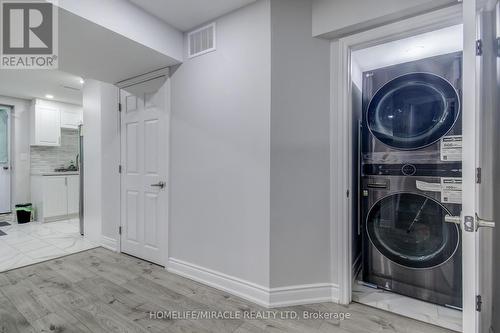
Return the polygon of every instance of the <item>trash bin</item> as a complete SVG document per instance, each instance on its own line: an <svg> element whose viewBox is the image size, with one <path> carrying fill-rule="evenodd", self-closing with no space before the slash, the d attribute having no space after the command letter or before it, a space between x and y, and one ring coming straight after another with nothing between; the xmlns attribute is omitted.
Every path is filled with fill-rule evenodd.
<svg viewBox="0 0 500 333"><path fill-rule="evenodd" d="M26 203L28 204L20 204L15 206L18 224L24 224L30 222L33 209L31 203Z"/></svg>

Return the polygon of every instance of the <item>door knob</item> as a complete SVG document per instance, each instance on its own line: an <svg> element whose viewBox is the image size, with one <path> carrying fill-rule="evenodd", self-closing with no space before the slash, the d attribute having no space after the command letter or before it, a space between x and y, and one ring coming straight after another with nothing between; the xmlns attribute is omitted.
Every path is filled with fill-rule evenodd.
<svg viewBox="0 0 500 333"><path fill-rule="evenodd" d="M496 224L495 221L483 219L480 218L476 212L476 232L480 227L487 228L495 228Z"/></svg>
<svg viewBox="0 0 500 333"><path fill-rule="evenodd" d="M162 189L166 187L166 182L160 181L160 182L156 184L152 184L151 186L154 187L160 187L158 188Z"/></svg>
<svg viewBox="0 0 500 333"><path fill-rule="evenodd" d="M8 166L4 166L3 169L4 170L9 170L9 167Z"/></svg>

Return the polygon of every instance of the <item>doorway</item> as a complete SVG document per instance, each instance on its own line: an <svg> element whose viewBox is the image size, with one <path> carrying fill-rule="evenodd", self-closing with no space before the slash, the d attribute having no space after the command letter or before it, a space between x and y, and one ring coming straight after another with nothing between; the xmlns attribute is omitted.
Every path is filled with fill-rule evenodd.
<svg viewBox="0 0 500 333"><path fill-rule="evenodd" d="M382 306L400 314L459 331L462 327L461 288L460 232L457 226L444 224L445 215L459 215L458 203L443 204L440 194L432 192L422 192L414 185L425 180L437 184L441 176L434 174L444 163L453 173L453 156L448 164L438 152L443 136L461 135L454 124L459 123L461 64L461 45L445 45L439 42L431 47L443 48L436 53L421 46L424 35L444 34L443 40L448 41L447 30L455 30L458 41L462 42L461 21L462 6L454 6L344 38L332 43L333 77L343 78L334 82L334 109L349 111L336 115L332 124L335 140L344 142L342 148L332 147L332 167L339 164L334 161L344 160L343 171L352 175L339 186L338 179L332 189L332 198L346 198L342 210L333 213L332 219L335 241L340 243L343 252L339 260L343 265L340 275L340 302L346 305L353 301L367 301L359 297L367 288L393 295L394 304L387 304L382 300L374 300L379 294L371 295L371 306ZM436 276L450 284L430 297L426 291L436 286L407 287L414 284L416 275L419 281L432 281ZM356 52L362 53L371 48L383 53L364 54L365 58L375 62L382 60L386 62L359 66L354 56ZM416 179L424 163L433 165L431 172L432 179ZM381 45L413 38L410 46L393 45L393 50L380 50ZM422 122L411 114L417 111L433 115L428 122ZM439 303L439 307L429 307L436 314L431 322L425 310L431 302ZM400 99L407 94L410 101L426 101L407 104ZM415 72L429 73L437 70L436 75L415 75ZM405 314L400 311L408 303L413 303ZM376 100L379 107L369 106L372 99ZM352 223L335 225L335 221L347 221ZM446 175L454 180L462 175ZM407 129L400 118L412 126ZM368 108L377 109L368 116ZM433 61L414 63L427 58ZM367 176L358 179L358 172ZM441 108L441 103L453 108ZM393 107L400 113L389 112ZM393 274L397 274L399 279L392 279ZM348 198L342 189L348 189ZM418 298L419 302L406 302ZM369 283L359 285L359 280ZM442 321L443 317L454 319ZM419 163L417 170L412 167Z"/></svg>
<svg viewBox="0 0 500 333"><path fill-rule="evenodd" d="M167 75L155 78L121 87L120 93L121 113L121 223L120 234L121 252L149 261L162 266L166 265L168 245L168 167L170 83Z"/></svg>
<svg viewBox="0 0 500 333"><path fill-rule="evenodd" d="M463 26L459 24L352 52L352 65L360 69L352 73L362 92L361 110L353 109L353 117L361 113L359 165L360 171L356 178L360 181L359 200L362 274L355 276L353 287L353 301L384 308L392 308L396 313L459 331L462 326L462 284L461 231L458 225L445 222L446 215L460 216L461 208L462 158L462 115L461 104L462 76ZM452 190L445 191L442 184L453 184Z"/></svg>
<svg viewBox="0 0 500 333"><path fill-rule="evenodd" d="M485 167L485 161L480 154L485 146L481 133L482 122L488 114L481 100L481 89L477 89L481 84L486 72L484 62L489 61L497 65L490 73L496 73L498 67L498 57L495 52L495 60L488 54L488 50L496 50L498 38L489 38L484 34L478 34L475 29L485 13L498 13L497 1L490 1L489 9L476 2L481 7L475 12L476 0L466 4L454 6L354 35L332 42L332 75L333 79L332 136L332 199L338 201L341 208L332 212L332 241L339 244L338 260L342 265L339 275L339 298L341 303L350 304L355 280L352 268L353 259L352 246L355 223L337 223L336 221L353 221L353 201L358 197L348 195L357 191L354 186L353 141L357 139L353 135L353 101L351 87L354 77L353 52L454 26L463 23L463 90L458 90L462 98L462 120L457 120L458 124L462 123L463 143L457 142L454 137L440 146L446 148L445 153L430 158L451 158L462 149L462 173L461 182L428 184L421 182L416 189L433 192L439 187L439 200L431 196L419 204L416 200L410 200L416 207L413 222L406 230L411 232L421 216L433 206L433 215L439 211L445 226L456 224L460 226L460 245L464 251L460 250L464 267L472 267L462 270L462 326L454 330L472 332L487 332L490 327L492 301L491 282L491 270L492 246L483 240L493 237L490 229L495 225L491 218L481 206L483 202L492 200L492 195L485 197L480 188L490 186L499 179L489 172L483 176L481 167ZM384 113L387 108L379 108L378 118L373 118L375 131L372 135L384 138L387 133L387 123L393 124L397 114ZM394 221L388 213L398 211L393 208L387 211L375 210L373 218L379 217L379 227L385 227ZM443 205L443 197L450 203L463 197L461 208L454 211ZM366 182L380 192L389 187L388 183ZM403 164L399 170L404 176L419 171ZM400 198L395 201L387 195L385 204L403 208ZM487 86L493 89L486 94L490 97L496 95L498 86L490 82ZM449 192L443 193L443 189L453 190L463 188L462 194ZM499 152L490 152L488 164L497 157ZM395 171L376 168L377 173ZM342 177L346 172L351 174L348 180ZM491 120L490 125L499 123L497 118ZM396 97L391 105L385 105L394 107L397 103ZM431 142L424 147L431 147L436 142ZM407 158L416 158L415 154L409 154ZM391 248L390 244L385 243L383 248ZM339 159L345 162L338 168ZM392 286L388 284L383 286L390 290ZM482 36L483 40L477 41L477 36ZM345 142L339 148L338 141ZM399 309L397 304L390 310ZM380 230L371 232L380 235ZM379 257L385 255L378 250ZM486 176L489 181L481 182ZM373 208L380 207L374 202ZM390 146L385 142L384 149ZM392 92L399 91L397 86ZM414 307L412 313L418 312ZM397 132L404 128L396 128ZM443 96L443 101L449 100Z"/></svg>
<svg viewBox="0 0 500 333"><path fill-rule="evenodd" d="M11 191L11 111L10 107L0 106L0 188L2 189L0 192L0 214L4 214L11 213L12 208Z"/></svg>

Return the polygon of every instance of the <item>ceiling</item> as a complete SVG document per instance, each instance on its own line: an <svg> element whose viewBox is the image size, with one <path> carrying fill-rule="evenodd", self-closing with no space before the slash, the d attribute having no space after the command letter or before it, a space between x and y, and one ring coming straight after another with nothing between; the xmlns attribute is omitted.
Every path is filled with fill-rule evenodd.
<svg viewBox="0 0 500 333"><path fill-rule="evenodd" d="M147 12L161 19L172 26L184 32L192 29L202 24L256 1L257 0L128 0Z"/></svg>
<svg viewBox="0 0 500 333"><path fill-rule="evenodd" d="M69 103L82 105L82 90L81 78L88 79L94 79L112 84L148 72L177 64L176 60L169 57L103 27L60 8L59 13L59 70L12 70L0 69L0 95L26 99L41 98L46 99L47 94L54 96L54 100Z"/></svg>
<svg viewBox="0 0 500 333"><path fill-rule="evenodd" d="M353 52L353 60L362 72L393 65L430 57L459 51L463 50L463 25L460 24L442 29L379 45Z"/></svg>
<svg viewBox="0 0 500 333"><path fill-rule="evenodd" d="M86 78L94 79L113 84L132 77L177 64L178 61L143 45L139 43L65 10L59 9L59 69Z"/></svg>
<svg viewBox="0 0 500 333"><path fill-rule="evenodd" d="M41 98L46 99L46 94L54 95L54 100L69 103L82 105L82 87L81 78L61 71L51 70L9 70L1 69L0 91L0 95L25 99Z"/></svg>

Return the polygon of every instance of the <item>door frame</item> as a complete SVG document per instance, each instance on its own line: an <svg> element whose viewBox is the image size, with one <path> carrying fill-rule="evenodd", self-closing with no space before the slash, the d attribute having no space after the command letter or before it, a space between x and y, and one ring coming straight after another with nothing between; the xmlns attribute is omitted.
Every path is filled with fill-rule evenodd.
<svg viewBox="0 0 500 333"><path fill-rule="evenodd" d="M118 88L118 93L119 113L118 122L120 146L120 159L119 163L120 181L120 209L118 241L118 252L122 253L122 237L121 232L124 224L122 210L123 212L123 200L122 193L124 177L123 178L122 169L125 164L124 157L122 153L123 149L122 142L122 118L121 91L126 88L135 85L143 83L164 77L166 78L166 83L165 81L167 98L166 109L166 125L168 129L166 140L166 152L167 164L166 166L167 186L165 190L166 194L166 210L167 214L164 218L166 224L165 227L165 233L166 245L164 248L164 255L165 261L163 264L166 270L168 268L169 254L169 248L170 242L169 238L170 232L170 204L170 188L169 184L170 176L170 154L171 104L171 90L170 67L166 67L157 70L133 77L119 82L115 84Z"/></svg>
<svg viewBox="0 0 500 333"><path fill-rule="evenodd" d="M352 142L352 99L351 56L352 52L358 50L462 23L462 4L452 6L409 18L370 30L331 41L331 96L330 119L330 193L331 203L330 208L331 244L331 273L332 279L337 279L339 288L338 302L347 306L352 300L352 218L351 210L352 200L357 198L357 189L353 188L352 179L353 175L351 162L353 157Z"/></svg>
<svg viewBox="0 0 500 333"><path fill-rule="evenodd" d="M14 137L13 138L12 123L12 118L14 111L14 106L2 104L0 104L0 108L5 108L8 113L8 122L7 126L8 134L8 153L9 167L10 189L9 188L10 194L10 200L9 205L11 214L13 211L13 179L14 181L13 172L12 149L12 145Z"/></svg>

